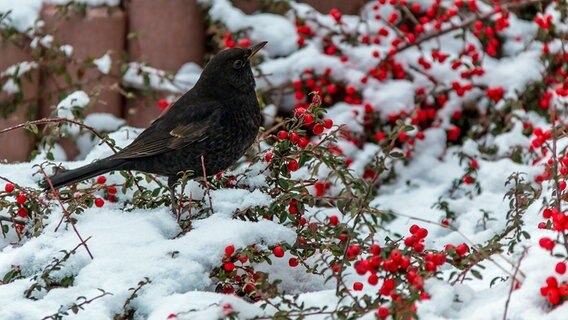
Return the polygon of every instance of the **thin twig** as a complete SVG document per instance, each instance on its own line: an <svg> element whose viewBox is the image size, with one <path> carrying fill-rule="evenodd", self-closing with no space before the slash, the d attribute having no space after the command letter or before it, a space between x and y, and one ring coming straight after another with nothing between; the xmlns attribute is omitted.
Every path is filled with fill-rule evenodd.
<svg viewBox="0 0 568 320"><path fill-rule="evenodd" d="M86 129L92 133L100 139L109 146L114 153L119 152L115 148L115 146L110 143L105 137L96 131L93 127L86 125L82 122L70 119L62 118L45 118L38 120L30 121L0 130L0 135L18 129L25 128L26 126L33 125L55 123L70 123L75 124Z"/></svg>
<svg viewBox="0 0 568 320"><path fill-rule="evenodd" d="M209 206L211 210L211 212L213 212L212 201L210 193L210 189L209 184L207 178L206 169L204 161L204 157L205 156L201 155L202 169L203 171L204 183L206 187L207 197L208 195Z"/></svg>
<svg viewBox="0 0 568 320"><path fill-rule="evenodd" d="M511 284L507 299L506 301L505 308L503 316L503 320L506 320L510 301L511 299L512 293L514 290L517 283L516 276L519 271L522 260L525 258L528 251L528 247L525 247L520 258L519 259L515 267L515 268L512 279L511 280Z"/></svg>

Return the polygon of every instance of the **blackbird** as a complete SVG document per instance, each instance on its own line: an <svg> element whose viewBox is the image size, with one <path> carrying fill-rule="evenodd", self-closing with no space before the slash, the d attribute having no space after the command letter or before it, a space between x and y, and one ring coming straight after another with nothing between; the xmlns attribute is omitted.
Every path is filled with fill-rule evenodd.
<svg viewBox="0 0 568 320"><path fill-rule="evenodd" d="M207 175L211 175L226 169L240 158L255 140L261 123L261 115L255 91L255 82L249 59L265 46L267 42L262 42L247 48L233 48L224 50L215 55L205 67L195 86L178 99L166 112L157 119L130 144L115 154L82 167L57 174L41 182L40 186L45 190L50 189L49 180L54 187L58 188L115 170L133 170L167 176L173 210L176 205L174 185L185 171L191 171L194 178L203 174L202 156Z"/></svg>

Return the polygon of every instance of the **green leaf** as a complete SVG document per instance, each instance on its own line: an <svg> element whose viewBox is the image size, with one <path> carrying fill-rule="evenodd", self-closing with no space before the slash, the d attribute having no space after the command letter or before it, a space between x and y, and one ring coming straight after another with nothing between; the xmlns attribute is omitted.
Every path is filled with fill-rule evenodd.
<svg viewBox="0 0 568 320"><path fill-rule="evenodd" d="M278 186L279 186L284 189L288 189L289 188L289 184L287 180L280 178L282 179L278 179Z"/></svg>
<svg viewBox="0 0 568 320"><path fill-rule="evenodd" d="M37 135L39 131L37 125L31 123L27 123L25 126L25 129L29 131L35 135L36 133Z"/></svg>
<svg viewBox="0 0 568 320"><path fill-rule="evenodd" d="M391 152L390 155L391 157L396 158L403 158L404 156L404 154L400 152L394 151L396 152Z"/></svg>
<svg viewBox="0 0 568 320"><path fill-rule="evenodd" d="M476 270L472 269L471 272L474 277L481 280L482 278L483 280L483 278L480 272Z"/></svg>

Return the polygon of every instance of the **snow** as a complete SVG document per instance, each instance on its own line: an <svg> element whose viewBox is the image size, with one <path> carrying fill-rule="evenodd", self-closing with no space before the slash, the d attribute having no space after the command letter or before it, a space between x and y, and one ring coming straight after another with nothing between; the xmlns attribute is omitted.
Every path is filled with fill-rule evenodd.
<svg viewBox="0 0 568 320"><path fill-rule="evenodd" d="M260 13L250 16L245 14L240 10L236 8L227 0L199 0L200 3L210 6L208 12L212 20L219 21L226 25L228 29L234 32L243 30L247 30L251 41L254 43L267 40L270 44L261 51L272 57L289 55L297 49L296 38L296 31L293 22L279 15L274 14Z"/></svg>
<svg viewBox="0 0 568 320"><path fill-rule="evenodd" d="M52 202L52 213L43 217L44 229L36 236L19 241L13 230L0 240L0 276L16 265L21 267L24 278L0 286L0 319L41 319L76 301L79 296L92 297L99 294L98 288L113 293L89 304L72 318L79 319L106 319L122 312L122 306L139 282L147 278L151 280L132 303L139 319L164 319L174 312L181 319L218 319L224 316L223 306L229 304L243 320L259 316L270 317L274 310L235 296L215 293L215 281L210 278L211 270L222 265L224 249L229 243L240 249L253 244L262 251L280 243L294 244L296 231L275 221L244 221L235 216L248 209L261 208L269 210L274 196L266 192L266 163L241 163L229 174L247 173L235 188L204 189L198 182L190 181L183 191L208 208L211 197L211 212L193 221L191 231L184 233L167 206L128 211L125 202L133 197L134 189L118 194L118 203L105 202L104 208L90 208L73 217L94 258L82 246L52 276L59 279L73 274L75 282L69 287L34 293L35 300L24 298L23 293L46 266L80 243L68 223L54 231L64 213L56 202ZM513 172L522 172L528 182L542 172L543 166L532 165L527 151L532 139L523 134L525 120L546 129L550 127L540 114L518 110L511 114L508 131L495 136L487 135L483 144L497 147L495 155L480 152L479 141L467 140L460 146L446 147L446 129L450 124L450 115L465 101L476 101L485 112L489 106L483 90L476 89L462 97L452 94L433 127L424 131L425 139L416 141L413 159L408 164L396 163L397 178L381 186L370 206L395 214L396 219L384 224L376 243L408 233L409 226L418 222L430 231L425 248L441 250L447 244L467 243L471 246L488 241L506 227L509 204L505 196L510 187L504 184ZM410 71L413 80L369 81L364 87L359 80L377 61L370 53L377 50L381 60L388 52L393 33L381 44L356 47L331 39L349 58L345 64L338 57L323 54L317 37L298 50L293 15L281 16L263 13L247 16L224 0L200 0L210 6L210 17L233 31L242 31L254 42L269 40L259 68L266 77L257 79L258 89L264 90L294 81L309 66L317 75L329 68L334 79L362 90L363 101L371 103L383 119L390 115L415 110L414 92L419 87L430 89L437 85L447 88L468 67L452 70L450 61L459 58L463 43L456 31L420 44L421 48L397 53L397 61L416 70ZM509 296L508 319L566 319L567 304L551 309L538 291L560 259L539 248L538 241L542 236L555 237L554 232L538 229L543 200L550 195L550 183L542 183L542 195L526 210L524 229L532 236L520 243L512 253L496 254L482 263L484 279L451 284L446 280L454 269L447 265L442 267L439 279L429 278L424 286L431 298L416 304L419 319L502 319ZM506 98L515 99L532 82L540 81L545 67L539 57L542 43L533 40L537 30L534 23L511 16L511 26L503 32L505 58L497 60L486 56L481 61L487 72L473 80L475 84L491 87L503 86ZM272 258L272 264L258 263L254 269L268 273L270 281L281 280L280 288L306 307L335 307L349 302L350 298L340 299L335 295L334 284L323 277L307 273L303 267L288 268L289 252L281 259ZM125 85L140 88L147 84L154 89L178 95L194 86L202 69L189 62L173 74L131 61L122 79ZM78 161L67 161L60 144L51 149L57 163L69 168L79 167L114 153L109 147L74 125L65 125L65 131L76 139L81 153ZM128 145L142 130L125 126L125 121L108 114L89 114L84 121L86 125L107 133L119 148ZM34 27L42 0L0 1L0 13L12 9L11 24L22 32ZM0 165L0 175L24 187L35 189L40 178L35 167L47 157L45 148L33 162ZM364 143L360 148L341 138L337 144L353 162L350 167L354 175L361 176L373 158L385 155L376 143ZM353 133L363 133L364 107L340 102L328 108L326 116ZM478 160L479 168L475 176L482 192L476 194L473 186L463 186L450 195L454 182L465 174L467 164L460 161L460 151ZM75 91L57 105L57 117L75 119L72 108L85 108L91 100L84 91ZM438 84L433 83L419 71L418 57L428 55L435 48L449 55L447 62L433 65L429 72ZM317 13L305 4L291 3L298 15L337 31L339 27L329 16ZM307 207L304 217L310 221L322 221L338 212L315 204ZM441 198L455 212L454 231L439 225L446 213L434 205ZM3 71L1 77L19 76L38 66L31 62L22 62ZM305 167L291 175L295 179L326 178L330 169L322 166L314 178ZM103 74L109 73L112 61L108 53L92 61ZM356 17L344 16L342 28L349 33L363 28ZM492 278L508 278L518 265L521 286L510 293L512 280L498 280L491 286ZM278 106L269 104L264 110L267 127L275 121ZM561 30L567 30L559 12L552 3L547 9ZM33 40L33 46L52 46L53 37L46 36ZM520 164L507 158L518 147L525 153ZM105 175L109 184L121 184L125 179L117 173ZM117 5L119 0L84 0L91 5ZM367 279L351 271L346 280L350 284ZM16 93L15 83L8 80L1 89L9 93ZM551 52L561 51L566 45L558 41L549 44ZM365 284L362 294L375 295L377 287ZM372 20L367 27L375 29L386 26L383 22ZM393 9L387 3L379 10L386 17ZM467 31L465 35L475 48L482 47ZM71 56L74 48L63 45L60 49ZM559 149L568 145L567 137L559 140ZM259 148L263 153L270 147L260 142ZM432 4L430 0L411 1L411 3ZM557 275L560 281L568 281L568 275ZM140 181L142 185L152 187L154 182ZM360 319L375 319L370 312ZM340 186L332 186L330 193L338 192ZM348 216L340 218L343 223L351 223ZM471 63L470 57L461 57L464 63ZM68 3L64 0L52 0L51 3ZM373 14L367 5L364 15ZM486 212L491 219L482 223ZM79 189L92 182L79 183ZM283 101L294 100L285 94ZM488 8L480 3L481 12Z"/></svg>
<svg viewBox="0 0 568 320"><path fill-rule="evenodd" d="M57 105L56 110L57 117L62 118L70 119L74 119L72 111L75 108L83 108L89 104L90 100L89 96L83 91L76 91L70 94Z"/></svg>
<svg viewBox="0 0 568 320"><path fill-rule="evenodd" d="M8 22L9 25L12 26L19 31L22 32L28 31L28 29L32 28L39 14L43 0L19 0L17 1L0 1L0 13L10 12Z"/></svg>
<svg viewBox="0 0 568 320"><path fill-rule="evenodd" d="M170 75L164 71L136 62L130 62L128 68L123 76L123 82L125 85L132 86L136 88L143 88L147 85L154 90L167 91L173 93L182 93L192 88L198 80L201 69L200 67L193 63L185 63L174 76Z"/></svg>
<svg viewBox="0 0 568 320"><path fill-rule="evenodd" d="M9 67L5 70L0 73L0 79L5 78L9 78L2 87L2 90L8 93L8 94L12 94L16 93L20 91L20 85L19 87L13 79L21 77L33 69L37 69L38 65L35 61L24 61L19 63L18 63Z"/></svg>

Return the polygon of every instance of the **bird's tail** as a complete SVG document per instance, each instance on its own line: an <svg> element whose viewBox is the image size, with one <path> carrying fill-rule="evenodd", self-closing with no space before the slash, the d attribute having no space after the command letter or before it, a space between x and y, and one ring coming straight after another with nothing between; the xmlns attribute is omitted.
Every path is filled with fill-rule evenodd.
<svg viewBox="0 0 568 320"><path fill-rule="evenodd" d="M58 188L100 175L110 171L122 169L122 165L124 164L124 160L103 159L79 168L59 173L54 175L49 178L54 188ZM46 190L50 189L50 185L47 179L40 182L40 187Z"/></svg>

